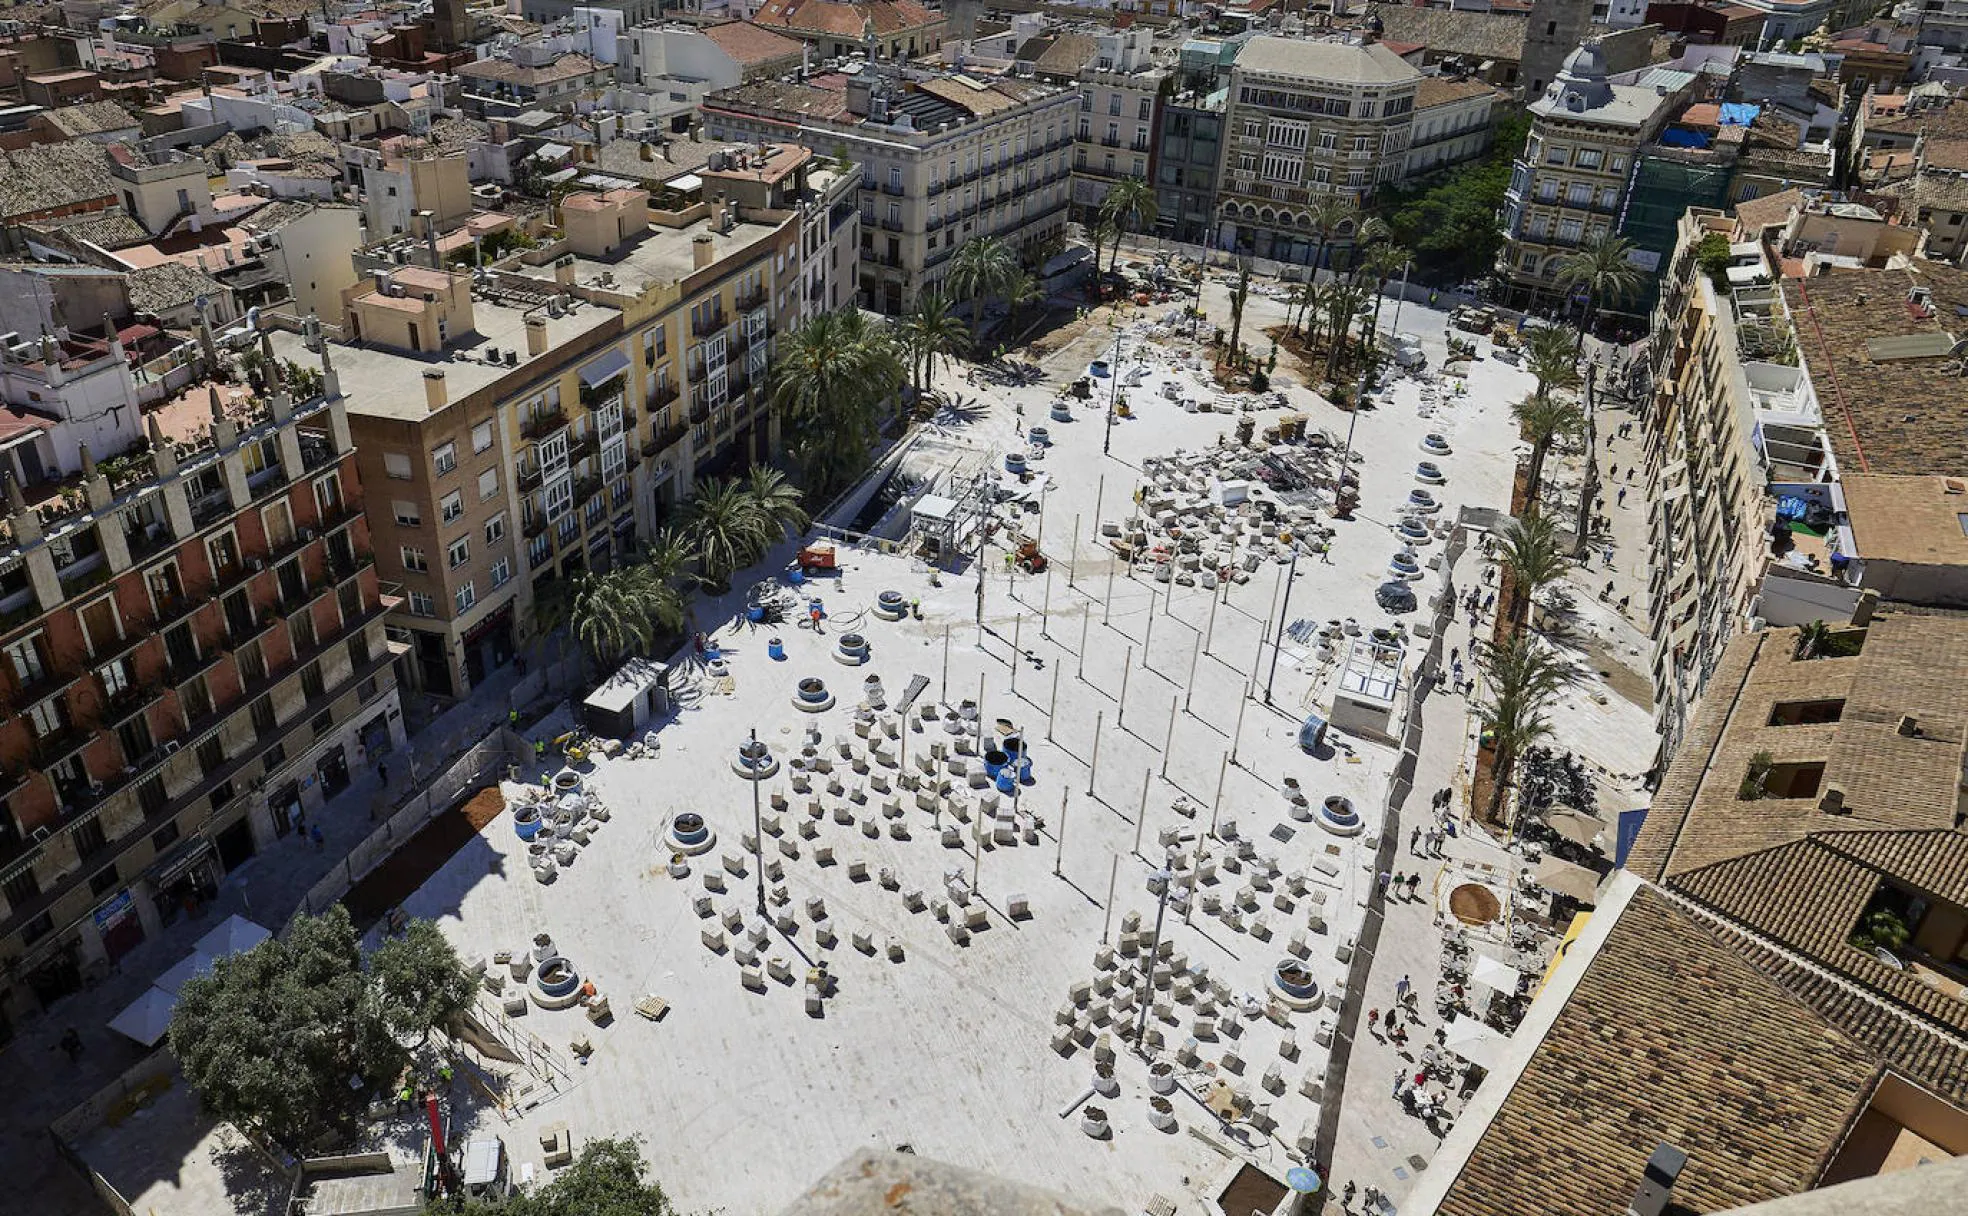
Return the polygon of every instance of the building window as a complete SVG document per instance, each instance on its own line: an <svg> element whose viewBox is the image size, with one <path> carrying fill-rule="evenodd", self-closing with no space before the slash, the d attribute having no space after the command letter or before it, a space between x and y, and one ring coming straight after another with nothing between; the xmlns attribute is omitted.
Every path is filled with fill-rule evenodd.
<svg viewBox="0 0 1968 1216"><path fill-rule="evenodd" d="M406 480L412 477L412 467L410 459L406 454L397 452L385 452L384 457L385 471L388 478Z"/></svg>
<svg viewBox="0 0 1968 1216"><path fill-rule="evenodd" d="M487 522L484 529L487 545L495 544L504 537L506 530L506 518L503 511Z"/></svg>
<svg viewBox="0 0 1968 1216"><path fill-rule="evenodd" d="M1576 163L1579 168L1597 170L1602 163L1603 155L1598 149L1581 149L1576 156Z"/></svg>
<svg viewBox="0 0 1968 1216"><path fill-rule="evenodd" d="M1558 227L1558 235L1560 240L1567 243L1577 243L1583 238L1583 225L1581 221L1574 219L1566 219L1561 221Z"/></svg>
<svg viewBox="0 0 1968 1216"><path fill-rule="evenodd" d="M490 571L491 585L496 590L510 579L510 563L508 559L502 557L491 565Z"/></svg>
<svg viewBox="0 0 1968 1216"><path fill-rule="evenodd" d="M496 497L499 489L499 481L497 468L488 468L479 474L478 483L478 495L481 502L487 501Z"/></svg>
<svg viewBox="0 0 1968 1216"><path fill-rule="evenodd" d="M467 582L457 590L454 597L457 611L461 613L468 611L476 602L475 588L473 583Z"/></svg>
<svg viewBox="0 0 1968 1216"><path fill-rule="evenodd" d="M462 491L452 491L442 498L440 503L442 523L451 524L463 516Z"/></svg>
<svg viewBox="0 0 1968 1216"><path fill-rule="evenodd" d="M473 427L471 433L472 449L475 454L482 453L490 448L493 442L493 429L491 421L486 421Z"/></svg>
<svg viewBox="0 0 1968 1216"><path fill-rule="evenodd" d="M453 471L456 467L456 458L455 443L445 442L432 450L432 461L435 475L441 477Z"/></svg>
<svg viewBox="0 0 1968 1216"><path fill-rule="evenodd" d="M435 616L434 604L431 596L427 592L412 590L408 593L408 601L411 615L426 618Z"/></svg>
<svg viewBox="0 0 1968 1216"><path fill-rule="evenodd" d="M469 561L469 542L467 538L459 538L448 545L447 550L447 563L450 568L455 569Z"/></svg>
<svg viewBox="0 0 1968 1216"><path fill-rule="evenodd" d="M427 559L423 550L419 547L403 546L400 550L400 555L402 566L406 571L419 572L424 572L428 570Z"/></svg>
<svg viewBox="0 0 1968 1216"><path fill-rule="evenodd" d="M1567 163L1568 155L1568 149L1560 146L1553 145L1546 148L1545 159L1548 165L1563 165Z"/></svg>
<svg viewBox="0 0 1968 1216"><path fill-rule="evenodd" d="M394 518L397 525L404 527L419 527L421 523L420 504L404 500L395 500L392 505Z"/></svg>

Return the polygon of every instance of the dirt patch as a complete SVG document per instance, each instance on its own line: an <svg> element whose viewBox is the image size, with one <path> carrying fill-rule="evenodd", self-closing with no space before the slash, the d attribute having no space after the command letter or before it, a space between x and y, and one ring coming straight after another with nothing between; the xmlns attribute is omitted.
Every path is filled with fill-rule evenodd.
<svg viewBox="0 0 1968 1216"><path fill-rule="evenodd" d="M436 871L505 809L505 800L496 785L480 790L460 806L440 814L352 887L342 900L357 928L366 930L425 883Z"/></svg>
<svg viewBox="0 0 1968 1216"><path fill-rule="evenodd" d="M1450 894L1449 905L1451 913L1460 922L1467 925L1482 925L1494 922L1500 913L1501 907L1498 897L1488 888L1478 884L1464 884L1453 889Z"/></svg>
<svg viewBox="0 0 1968 1216"><path fill-rule="evenodd" d="M1646 676L1636 671L1618 656L1615 650L1601 639L1593 638L1585 646L1586 657L1611 691L1637 706L1651 710L1654 702L1650 681Z"/></svg>

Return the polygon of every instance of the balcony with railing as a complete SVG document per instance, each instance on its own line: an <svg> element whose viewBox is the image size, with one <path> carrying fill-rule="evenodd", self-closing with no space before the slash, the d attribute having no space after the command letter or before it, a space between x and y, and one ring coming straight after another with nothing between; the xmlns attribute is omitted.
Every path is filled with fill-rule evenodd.
<svg viewBox="0 0 1968 1216"><path fill-rule="evenodd" d="M693 313L691 332L698 337L709 337L723 330L729 322L728 316L721 307L708 316Z"/></svg>
<svg viewBox="0 0 1968 1216"><path fill-rule="evenodd" d="M749 312L764 306L768 298L768 294L762 286L749 290L741 290L734 296L734 306L738 312Z"/></svg>
<svg viewBox="0 0 1968 1216"><path fill-rule="evenodd" d="M528 441L538 441L556 432L567 424L567 415L563 409L556 409L552 411L536 413L524 421L519 429L521 438Z"/></svg>
<svg viewBox="0 0 1968 1216"><path fill-rule="evenodd" d="M642 454L647 457L652 457L681 441L688 433L688 427L680 423L673 423L657 430L653 437L642 446Z"/></svg>

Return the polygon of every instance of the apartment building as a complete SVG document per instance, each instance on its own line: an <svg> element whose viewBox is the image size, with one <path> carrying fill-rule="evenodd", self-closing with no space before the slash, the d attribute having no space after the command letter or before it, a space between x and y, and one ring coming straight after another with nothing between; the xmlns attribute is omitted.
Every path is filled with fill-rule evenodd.
<svg viewBox="0 0 1968 1216"><path fill-rule="evenodd" d="M1866 588L1904 600L1946 605L1968 602L1959 570L1968 553L1912 537L1944 500L1930 481L1968 467L1968 446L1942 411L1909 410L1906 403L1928 398L1952 343L1941 321L1957 300L1968 307L1968 273L1917 259L1908 270L1886 268L1915 254L1923 235L1848 204L1825 203L1794 194L1740 205L1734 218L1695 208L1684 218L1653 321L1655 395L1643 424L1649 517L1649 626L1656 721L1662 762L1674 757L1730 638L1755 627L1847 618ZM1696 254L1704 239L1727 243L1731 262L1719 279L1701 270ZM1777 279L1785 264L1804 277Z"/></svg>
<svg viewBox="0 0 1968 1216"><path fill-rule="evenodd" d="M408 651L403 682L434 695L461 696L512 659L533 635L532 604L552 580L613 565L669 518L701 477L741 471L777 447L762 401L772 337L814 309L852 298L856 229L853 173L819 166L806 149L784 145L719 152L685 189L583 191L562 199L562 236L554 245L473 273L411 265L380 267L345 293L338 323L321 327L352 394L351 423L371 497L379 566L405 593L390 630ZM276 351L299 352L307 335L283 331L272 336Z"/></svg>
<svg viewBox="0 0 1968 1216"><path fill-rule="evenodd" d="M0 1020L70 991L180 914L187 892L206 887L294 828L296 815L341 791L354 771L404 740L383 615L391 601L374 568L347 416L334 368L322 359L319 392L198 384L138 416L136 383L115 331L96 339L73 334L9 346L0 359L11 424L0 444L6 501L0 556L0 936ZM70 387L121 379L125 409Z"/></svg>
<svg viewBox="0 0 1968 1216"><path fill-rule="evenodd" d="M1114 182L1126 178L1153 180L1156 168L1155 134L1158 124L1158 98L1171 69L1156 59L1149 30L1132 29L1095 34L1095 56L1078 75L1079 104L1070 196L1070 216L1080 223L1092 223Z"/></svg>
<svg viewBox="0 0 1968 1216"><path fill-rule="evenodd" d="M1943 1211L1958 1207L1962 1174L1928 1175L1968 1148L1968 1005L1961 998L1968 948L1968 836L1960 831L1968 709L1968 621L1882 610L1834 629L1821 652L1800 651L1796 630L1765 630L1728 644L1713 694L1655 795L1622 867L1599 889L1596 907L1545 972L1523 1024L1488 1064L1479 1092L1403 1203L1403 1211L1450 1216L1594 1216L1609 1211L1790 1212Z"/></svg>
<svg viewBox="0 0 1968 1216"><path fill-rule="evenodd" d="M1376 188L1404 178L1421 73L1384 44L1260 37L1245 42L1231 72L1219 190L1219 246L1279 261L1308 263L1318 250L1320 237L1312 227L1310 208L1315 199L1336 198L1352 207L1362 207ZM1342 258L1354 232L1350 222L1328 236L1327 263Z"/></svg>
<svg viewBox="0 0 1968 1216"><path fill-rule="evenodd" d="M1215 240L1217 178L1222 161L1223 118L1228 96L1228 77L1240 44L1235 42L1193 38L1185 41L1178 50L1173 84L1161 99L1161 118L1155 172L1158 205L1157 232L1186 243L1206 244Z"/></svg>
<svg viewBox="0 0 1968 1216"><path fill-rule="evenodd" d="M1564 302L1555 280L1556 270L1566 255L1613 232L1629 194L1635 158L1686 99L1697 78L1691 73L1655 73L1673 79L1658 86L1612 83L1597 39L1577 47L1543 95L1527 107L1533 121L1522 158L1515 163L1501 219L1505 240L1495 268L1512 307L1538 308Z"/></svg>
<svg viewBox="0 0 1968 1216"><path fill-rule="evenodd" d="M1501 96L1496 89L1479 80L1427 77L1417 87L1412 133L1403 176L1413 178L1483 156L1488 151L1494 135L1494 109Z"/></svg>
<svg viewBox="0 0 1968 1216"><path fill-rule="evenodd" d="M911 60L936 53L943 41L945 14L910 0L767 0L755 10L751 19L760 26L810 45L816 59L844 59L858 54L870 59Z"/></svg>
<svg viewBox="0 0 1968 1216"><path fill-rule="evenodd" d="M712 94L702 110L712 140L752 142L792 139L824 157L845 148L849 160L860 166L860 300L863 307L891 315L901 313L921 292L939 285L957 248L971 240L994 236L1018 250L1064 231L1079 93L1022 78L959 78L942 72L865 68L854 76L819 78L805 83L757 82Z"/></svg>

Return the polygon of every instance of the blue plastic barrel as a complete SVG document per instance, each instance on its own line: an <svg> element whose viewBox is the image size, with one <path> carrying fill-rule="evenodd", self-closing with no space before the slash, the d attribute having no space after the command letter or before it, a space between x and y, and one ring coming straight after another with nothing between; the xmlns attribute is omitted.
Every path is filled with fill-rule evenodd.
<svg viewBox="0 0 1968 1216"><path fill-rule="evenodd" d="M984 752L982 757L987 777L995 780L1005 767L1009 758L1004 751L993 749Z"/></svg>
<svg viewBox="0 0 1968 1216"><path fill-rule="evenodd" d="M1011 767L1007 766L999 771L996 777L996 787L1001 793L1010 794L1016 791L1017 779L1015 772Z"/></svg>
<svg viewBox="0 0 1968 1216"><path fill-rule="evenodd" d="M777 661L783 661L786 657L782 642L779 638L774 637L768 641L768 653L770 658Z"/></svg>

